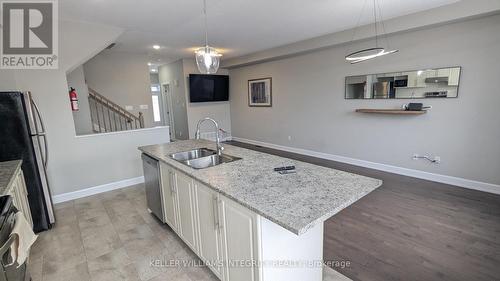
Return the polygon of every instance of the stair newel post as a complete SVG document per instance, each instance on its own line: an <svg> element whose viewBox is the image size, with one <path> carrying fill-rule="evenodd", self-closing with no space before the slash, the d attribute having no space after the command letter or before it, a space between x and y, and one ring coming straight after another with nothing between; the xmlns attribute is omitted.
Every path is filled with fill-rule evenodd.
<svg viewBox="0 0 500 281"><path fill-rule="evenodd" d="M139 112L139 120L140 128L144 128L144 117L142 112Z"/></svg>

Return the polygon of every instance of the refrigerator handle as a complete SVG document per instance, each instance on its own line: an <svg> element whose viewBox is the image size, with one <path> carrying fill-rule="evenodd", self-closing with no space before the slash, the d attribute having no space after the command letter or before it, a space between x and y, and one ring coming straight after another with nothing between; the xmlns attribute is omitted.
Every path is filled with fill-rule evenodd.
<svg viewBox="0 0 500 281"><path fill-rule="evenodd" d="M43 153L42 154L44 167L47 168L49 155L48 145L45 127L40 111L37 105L31 97L31 102L40 122L41 129L42 131L41 132L37 132L38 137L43 137L44 144L44 148L45 152Z"/></svg>

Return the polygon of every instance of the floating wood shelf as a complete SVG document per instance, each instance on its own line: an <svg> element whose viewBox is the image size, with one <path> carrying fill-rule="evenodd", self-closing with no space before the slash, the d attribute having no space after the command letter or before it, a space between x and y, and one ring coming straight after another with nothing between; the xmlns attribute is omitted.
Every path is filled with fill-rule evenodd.
<svg viewBox="0 0 500 281"><path fill-rule="evenodd" d="M424 114L428 111L424 110L420 111L410 111L398 109L356 109L356 112L365 113L382 114L386 114L405 115L419 115Z"/></svg>

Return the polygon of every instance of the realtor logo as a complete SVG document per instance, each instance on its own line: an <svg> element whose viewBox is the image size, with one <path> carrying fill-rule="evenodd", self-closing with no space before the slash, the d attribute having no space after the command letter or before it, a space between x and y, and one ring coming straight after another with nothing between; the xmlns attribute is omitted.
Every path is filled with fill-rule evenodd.
<svg viewBox="0 0 500 281"><path fill-rule="evenodd" d="M0 68L7 69L56 69L58 66L57 40L58 36L58 23L57 18L58 14L57 5L57 1L51 1L1 1L2 28L0 60Z"/></svg>

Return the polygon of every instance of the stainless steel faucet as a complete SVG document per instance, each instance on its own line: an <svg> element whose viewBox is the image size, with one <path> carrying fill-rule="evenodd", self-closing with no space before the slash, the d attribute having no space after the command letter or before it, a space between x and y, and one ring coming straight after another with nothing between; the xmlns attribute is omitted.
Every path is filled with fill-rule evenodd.
<svg viewBox="0 0 500 281"><path fill-rule="evenodd" d="M216 146L217 154L220 155L222 154L222 149L223 151L224 147L222 147L220 143L219 132L219 128L218 124L214 119L207 117L204 118L198 121L195 135L195 139L200 139L200 125L205 121L211 121L215 126L216 132L215 130L216 142Z"/></svg>

